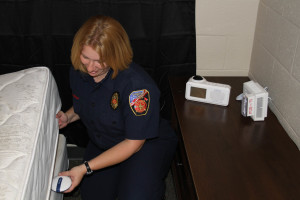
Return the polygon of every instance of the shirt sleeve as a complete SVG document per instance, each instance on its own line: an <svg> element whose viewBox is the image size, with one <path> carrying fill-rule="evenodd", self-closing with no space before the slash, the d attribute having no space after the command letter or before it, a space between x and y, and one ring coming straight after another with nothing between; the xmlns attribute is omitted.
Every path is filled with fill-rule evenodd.
<svg viewBox="0 0 300 200"><path fill-rule="evenodd" d="M125 122L125 138L135 140L154 138L159 135L159 126L160 106L159 99L160 93L158 89L155 85L150 85L150 84L140 88L130 87L126 90L126 94L123 100L124 104Z"/></svg>

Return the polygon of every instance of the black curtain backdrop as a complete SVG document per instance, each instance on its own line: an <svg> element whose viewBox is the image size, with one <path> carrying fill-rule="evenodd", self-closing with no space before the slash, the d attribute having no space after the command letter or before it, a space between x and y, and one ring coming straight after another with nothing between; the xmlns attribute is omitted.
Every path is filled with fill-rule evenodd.
<svg viewBox="0 0 300 200"><path fill-rule="evenodd" d="M59 90L63 105L62 110L67 110L72 104L71 92L69 88L68 71L71 65L70 58L70 51L74 34L83 23L91 16L100 14L112 16L122 24L129 35L134 53L134 61L144 67L157 83L162 92L162 115L166 118L170 117L171 100L167 76L172 75L193 75L196 71L196 63L195 14L195 0L0 0L0 74L11 72L35 66L46 66L50 68L56 80ZM83 147L86 143L85 130L80 122L60 131L67 136L67 141Z"/></svg>

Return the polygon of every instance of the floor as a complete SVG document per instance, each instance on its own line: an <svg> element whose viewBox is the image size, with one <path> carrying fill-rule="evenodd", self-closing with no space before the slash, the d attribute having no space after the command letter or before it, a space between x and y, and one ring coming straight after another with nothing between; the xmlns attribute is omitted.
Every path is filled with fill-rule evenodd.
<svg viewBox="0 0 300 200"><path fill-rule="evenodd" d="M84 150L83 148L76 147L74 146L70 146L72 147L68 147L69 166L71 168L82 163L82 157ZM171 171L170 171L165 181L166 183L166 187L165 200L177 200L174 187L173 179ZM64 200L81 200L80 193L79 189L77 189L72 192L64 195Z"/></svg>

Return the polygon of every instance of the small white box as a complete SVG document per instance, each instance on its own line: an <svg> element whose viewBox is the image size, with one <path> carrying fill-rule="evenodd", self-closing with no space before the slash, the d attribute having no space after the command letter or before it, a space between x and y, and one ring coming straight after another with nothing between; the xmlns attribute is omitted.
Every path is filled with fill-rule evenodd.
<svg viewBox="0 0 300 200"><path fill-rule="evenodd" d="M266 116L267 118L268 100L268 92L261 86L256 82L252 81L248 81L243 84L243 92L245 96L245 98L244 98L247 102L246 110L247 114L247 116L251 116L251 118L255 121L263 121Z"/></svg>

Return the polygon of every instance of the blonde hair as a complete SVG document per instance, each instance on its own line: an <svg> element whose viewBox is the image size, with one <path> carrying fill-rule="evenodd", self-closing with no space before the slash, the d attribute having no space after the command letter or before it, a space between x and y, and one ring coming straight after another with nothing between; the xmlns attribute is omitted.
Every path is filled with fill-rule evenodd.
<svg viewBox="0 0 300 200"><path fill-rule="evenodd" d="M98 15L90 18L80 28L75 35L71 51L71 61L75 70L78 70L82 72L87 73L86 69L83 65L80 60L80 56L84 45L92 47L99 55L101 62L106 64L113 69L113 73L112 78L115 78L117 75L119 70L123 70L127 68L132 61L133 54L129 39L127 33L119 22L112 18L107 16Z"/></svg>

